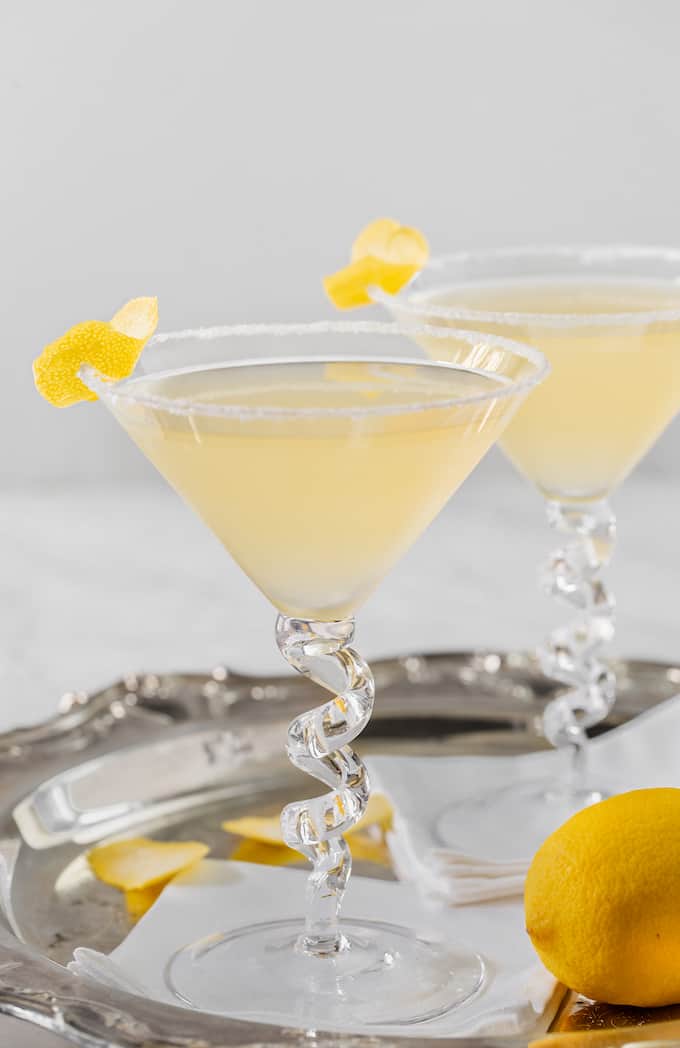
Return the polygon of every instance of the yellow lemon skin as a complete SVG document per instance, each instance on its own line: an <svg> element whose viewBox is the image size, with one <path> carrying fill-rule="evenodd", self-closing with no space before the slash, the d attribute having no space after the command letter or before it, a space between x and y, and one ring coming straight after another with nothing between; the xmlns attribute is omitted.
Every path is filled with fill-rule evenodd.
<svg viewBox="0 0 680 1048"><path fill-rule="evenodd" d="M132 838L97 846L87 856L90 867L97 878L103 882L124 891L139 891L159 885L164 886L178 873L206 856L210 849L202 843L194 841L160 842L146 838Z"/></svg>
<svg viewBox="0 0 680 1048"><path fill-rule="evenodd" d="M370 255L389 263L413 265L417 269L425 265L429 256L429 245L424 235L416 228L403 226L392 218L380 218L367 225L356 237L351 250L351 261L355 262Z"/></svg>
<svg viewBox="0 0 680 1048"><path fill-rule="evenodd" d="M144 346L144 341L116 330L110 323L101 321L86 321L71 328L61 337L46 346L41 354L34 362L33 371L36 388L53 406L66 407L78 402L96 400L96 396L78 377L79 368L85 363L90 365L103 375L113 380L119 380L126 377L131 373Z"/></svg>
<svg viewBox="0 0 680 1048"><path fill-rule="evenodd" d="M546 839L534 857L525 885L525 911L527 931L543 964L564 985L584 996L612 1004L651 1008L680 1002L680 789L658 788L623 793L580 811Z"/></svg>
<svg viewBox="0 0 680 1048"><path fill-rule="evenodd" d="M224 821L221 825L225 831L268 845L280 846L284 845L279 816L250 816ZM376 793L370 795L367 806L362 817L347 832L348 837L376 826L383 832L388 832L392 826L393 811L385 795Z"/></svg>
<svg viewBox="0 0 680 1048"><path fill-rule="evenodd" d="M379 287L389 294L396 294L418 271L419 266L388 262L373 256L366 256L352 263L323 280L323 285L327 295L337 309L351 309L372 304L373 301L369 294L369 287Z"/></svg>
<svg viewBox="0 0 680 1048"><path fill-rule="evenodd" d="M158 301L156 297L138 297L125 303L114 315L110 323L115 330L146 342L157 328L159 316L158 311Z"/></svg>
<svg viewBox="0 0 680 1048"><path fill-rule="evenodd" d="M415 228L403 226L392 218L380 218L370 223L360 231L352 246L350 264L323 280L324 288L331 302L339 309L352 309L372 304L369 288L378 287L392 296L402 289L426 263L429 255L428 242L421 232Z"/></svg>
<svg viewBox="0 0 680 1048"><path fill-rule="evenodd" d="M266 865L279 866L305 862L304 856L283 844L268 843L251 837L243 837L238 843L229 856L230 860ZM363 832L349 835L348 842L353 859L389 867L390 863L388 846L381 840ZM132 893L126 892L127 897Z"/></svg>
<svg viewBox="0 0 680 1048"><path fill-rule="evenodd" d="M97 396L79 379L79 371L83 364L89 364L102 375L114 381L122 380L131 374L146 343L154 332L158 323L158 303L156 297L138 297L127 302L116 313L110 322L88 321L73 326L63 336L46 346L41 354L33 363L33 372L36 388L53 406L66 407L79 402L96 400Z"/></svg>
<svg viewBox="0 0 680 1048"><path fill-rule="evenodd" d="M156 901L164 888L168 882L161 882L146 888L136 889L132 889L125 891L125 900L128 913L131 919L135 921L140 919L151 907Z"/></svg>

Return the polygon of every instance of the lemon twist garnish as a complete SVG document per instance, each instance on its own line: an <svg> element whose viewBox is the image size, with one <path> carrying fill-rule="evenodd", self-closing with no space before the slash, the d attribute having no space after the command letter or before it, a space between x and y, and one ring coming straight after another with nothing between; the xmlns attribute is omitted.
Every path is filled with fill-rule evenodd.
<svg viewBox="0 0 680 1048"><path fill-rule="evenodd" d="M90 365L106 378L117 382L131 374L146 343L154 332L158 322L157 298L136 298L125 304L114 316L110 322L88 321L74 325L58 339L47 345L33 364L33 372L36 388L53 406L66 407L79 402L96 400L97 396L79 378L79 370L85 364Z"/></svg>
<svg viewBox="0 0 680 1048"><path fill-rule="evenodd" d="M369 289L376 286L390 294L396 294L425 264L429 256L429 248L426 238L417 229L400 225L397 221L389 218L380 218L371 223L360 232L352 246L350 264L332 275L323 279L324 287L332 303L339 309L349 309L371 304Z"/></svg>

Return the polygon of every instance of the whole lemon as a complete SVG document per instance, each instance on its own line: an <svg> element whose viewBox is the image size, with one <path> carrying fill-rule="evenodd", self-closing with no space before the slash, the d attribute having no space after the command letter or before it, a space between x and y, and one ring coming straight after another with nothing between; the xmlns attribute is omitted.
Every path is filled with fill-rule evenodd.
<svg viewBox="0 0 680 1048"><path fill-rule="evenodd" d="M680 1003L680 788L654 788L617 795L578 812L549 837L537 851L528 873L525 890L526 929L544 965L566 986L590 998L614 1004L648 1007Z"/></svg>

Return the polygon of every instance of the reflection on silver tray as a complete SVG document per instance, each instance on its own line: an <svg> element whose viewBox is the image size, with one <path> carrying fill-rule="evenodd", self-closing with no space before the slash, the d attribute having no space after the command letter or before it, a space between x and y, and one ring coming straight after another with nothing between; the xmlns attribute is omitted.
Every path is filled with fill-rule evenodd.
<svg viewBox="0 0 680 1048"><path fill-rule="evenodd" d="M108 951L125 937L130 926L119 893L93 880L84 857L91 842L129 831L206 841L217 857L227 857L234 841L218 828L223 818L238 814L272 812L309 785L284 760L285 729L294 712L313 706L319 693L312 683L295 677L256 679L219 668L210 675L145 675L126 678L95 695L66 695L56 716L45 723L0 734L0 1010L54 1030L78 1044L93 1046L212 1048L260 1044L310 1044L309 1032L245 1023L172 1008L76 979L63 967L77 944ZM485 652L416 656L373 662L378 693L373 721L362 738L364 750L419 753L513 753L541 747L540 714L552 690L528 655ZM640 661L618 663L619 700L607 728L674 694L680 687L680 667ZM331 1045L387 1045L388 1039L315 1033L316 1042ZM476 1047L493 1042L469 1039ZM422 1043L416 1036L402 1042ZM360 872L376 874L375 866Z"/></svg>

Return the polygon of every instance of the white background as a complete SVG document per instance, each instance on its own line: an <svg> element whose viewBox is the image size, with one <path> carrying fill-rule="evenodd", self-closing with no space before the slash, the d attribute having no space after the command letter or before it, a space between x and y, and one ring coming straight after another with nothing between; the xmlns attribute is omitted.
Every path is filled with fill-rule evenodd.
<svg viewBox="0 0 680 1048"><path fill-rule="evenodd" d="M235 320L306 319L329 315L319 278L344 262L354 232L370 218L387 213L424 229L436 252L483 245L583 240L680 243L680 4L675 0L121 0L0 0L0 548L0 728L47 715L67 687L95 687L127 669L207 666L221 658L252 668L272 669L271 610L178 502L160 486L141 457L96 404L59 413L40 400L33 388L29 364L44 343L81 318L108 318L128 296L158 294L163 328ZM481 644L530 646L543 631L551 614L534 587L534 566L548 545L538 500L498 457L486 464L363 610L361 639L367 653ZM613 580L620 598L618 650L672 659L677 635L675 537L678 532L676 424L617 498L624 526ZM0 1019L0 1044L43 1046L48 1036Z"/></svg>
<svg viewBox="0 0 680 1048"><path fill-rule="evenodd" d="M437 252L463 247L562 240L680 243L680 4L672 0L386 0L82 0L5 0L0 6L0 125L2 129L0 287L1 479L142 478L151 470L100 409L88 407L57 413L35 395L28 365L43 345L76 320L107 317L129 296L158 294L163 328L237 320L316 318L328 313L319 278L344 262L352 236L364 222L385 212L424 229ZM647 465L672 457L668 436Z"/></svg>
<svg viewBox="0 0 680 1048"><path fill-rule="evenodd" d="M334 314L321 289L321 276L345 262L353 234L370 218L387 213L425 229L435 250L532 241L619 241L680 243L680 3L671 0L390 0L97 0L0 0L1 207L0 349L0 726L45 717L64 690L96 688L126 670L204 668L220 661L266 673L281 667L271 636L272 609L193 516L166 487L99 404L54 410L33 389L30 362L44 343L86 317L108 318L128 296L158 294L162 329L239 320L308 319ZM538 595L535 572L550 544L539 497L493 453L362 610L360 640L368 656L447 647L530 647L565 613ZM621 601L616 651L672 659L677 646L675 539L680 527L676 421L614 500L621 516L620 544L610 577Z"/></svg>

